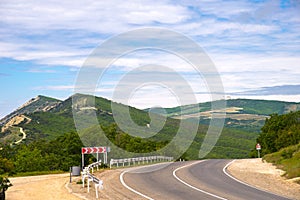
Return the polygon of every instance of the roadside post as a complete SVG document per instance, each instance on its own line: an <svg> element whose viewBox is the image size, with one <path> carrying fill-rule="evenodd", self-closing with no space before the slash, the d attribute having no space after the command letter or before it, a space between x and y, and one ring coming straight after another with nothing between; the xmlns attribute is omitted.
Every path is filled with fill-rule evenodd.
<svg viewBox="0 0 300 200"><path fill-rule="evenodd" d="M72 183L72 167L70 167L70 183Z"/></svg>
<svg viewBox="0 0 300 200"><path fill-rule="evenodd" d="M256 149L258 152L258 158L260 158L260 154L261 146L258 142L256 145Z"/></svg>

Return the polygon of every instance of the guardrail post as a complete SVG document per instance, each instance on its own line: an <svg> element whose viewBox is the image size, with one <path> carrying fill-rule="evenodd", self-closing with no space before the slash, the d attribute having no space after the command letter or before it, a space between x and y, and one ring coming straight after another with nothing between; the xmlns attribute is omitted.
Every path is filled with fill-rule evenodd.
<svg viewBox="0 0 300 200"><path fill-rule="evenodd" d="M88 179L88 194L90 190L90 182L94 181L93 180L93 178L89 176Z"/></svg>
<svg viewBox="0 0 300 200"><path fill-rule="evenodd" d="M98 189L101 189L102 191L103 187L103 181L101 180L99 180L99 183L95 183L96 199L97 198L98 199L99 198L98 193Z"/></svg>

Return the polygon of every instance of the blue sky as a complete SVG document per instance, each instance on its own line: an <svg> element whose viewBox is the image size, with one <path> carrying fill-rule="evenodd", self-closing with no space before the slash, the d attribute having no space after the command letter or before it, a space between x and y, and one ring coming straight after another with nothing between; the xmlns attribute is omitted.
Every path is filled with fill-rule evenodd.
<svg viewBox="0 0 300 200"><path fill-rule="evenodd" d="M81 67L92 51L109 38L124 32L139 28L154 27L166 28L183 34L192 39L202 47L213 62L221 77L226 95L232 98L249 98L282 100L300 102L300 66L300 0L280 1L273 0L267 1L222 1L218 0L192 1L187 0L179 1L131 1L127 4L122 1L65 1L1 0L0 5L0 82L1 86L0 105L0 117L3 117L28 100L40 94L57 98L64 99L73 94L77 75ZM152 51L128 55L117 60L108 71L104 79L104 86L97 88L96 95L112 98L112 93L122 74L126 73L136 66L153 63L171 66L186 78L196 94L203 94L196 97L199 102L209 100L209 95L204 95L201 87L205 81L196 77L186 65L172 55L166 55L161 52ZM148 107L159 104L168 107L176 105L176 99L163 87L147 85L135 93L129 101L125 102L140 108Z"/></svg>

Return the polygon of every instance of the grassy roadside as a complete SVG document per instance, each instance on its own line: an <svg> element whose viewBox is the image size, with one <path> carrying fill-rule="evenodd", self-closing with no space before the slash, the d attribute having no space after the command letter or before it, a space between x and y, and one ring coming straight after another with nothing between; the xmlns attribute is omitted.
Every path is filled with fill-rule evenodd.
<svg viewBox="0 0 300 200"><path fill-rule="evenodd" d="M20 172L16 174L14 174L8 177L11 177L9 178L18 177L32 176L47 175L54 174L58 174L69 173L67 172L62 171L58 170L54 170L56 171L43 171L27 172Z"/></svg>
<svg viewBox="0 0 300 200"><path fill-rule="evenodd" d="M300 143L297 145L295 145L284 148L277 152L270 154L264 155L263 159L274 164L279 168L287 172L283 175L288 178L293 178L300 177ZM300 180L298 182L300 185Z"/></svg>

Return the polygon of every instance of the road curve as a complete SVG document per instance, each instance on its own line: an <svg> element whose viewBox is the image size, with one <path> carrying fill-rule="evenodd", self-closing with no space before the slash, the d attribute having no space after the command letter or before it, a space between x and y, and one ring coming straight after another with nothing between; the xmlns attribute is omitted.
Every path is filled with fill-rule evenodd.
<svg viewBox="0 0 300 200"><path fill-rule="evenodd" d="M287 200L288 198L283 197L263 191L257 189L243 184L231 178L224 173L223 169L231 160L214 159L214 160L195 161L187 162L176 162L168 165L164 164L166 167L155 171L143 173L143 170L149 170L149 167L145 167L129 171L130 172L123 173L122 179L127 188L131 188L132 190L142 194L145 199L153 199L157 200L162 199L199 199L203 200L210 199L225 199L236 200L240 199L251 200ZM159 165L151 167L154 169Z"/></svg>

